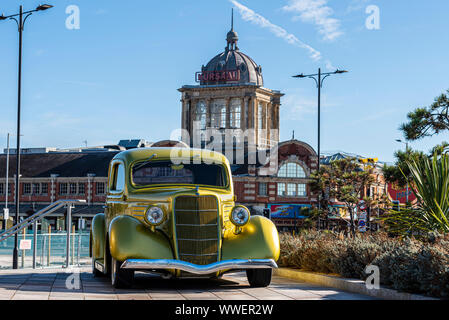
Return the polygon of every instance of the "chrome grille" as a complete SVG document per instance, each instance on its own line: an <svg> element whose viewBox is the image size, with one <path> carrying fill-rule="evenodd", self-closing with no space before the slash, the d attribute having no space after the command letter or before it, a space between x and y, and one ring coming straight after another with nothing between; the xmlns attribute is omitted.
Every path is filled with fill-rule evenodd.
<svg viewBox="0 0 449 320"><path fill-rule="evenodd" d="M189 262L200 265L210 264L218 261L218 246L219 242L218 221L218 206L216 197L212 196L180 196L175 199L174 213L175 211L175 225L177 240L178 253L180 260Z"/></svg>

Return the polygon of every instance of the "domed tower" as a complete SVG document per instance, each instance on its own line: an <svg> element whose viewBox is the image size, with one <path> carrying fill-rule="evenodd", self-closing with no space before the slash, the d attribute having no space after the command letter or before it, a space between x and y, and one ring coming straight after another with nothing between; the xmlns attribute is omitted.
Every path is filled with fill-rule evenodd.
<svg viewBox="0 0 449 320"><path fill-rule="evenodd" d="M228 138L232 138L234 150L239 143L244 143L245 149L250 145L257 149L268 149L279 143L279 112L281 92L265 88L262 73L262 67L247 55L240 51L238 44L238 34L234 29L232 17L231 29L226 36L227 44L224 51L211 59L195 76L197 85L186 85L179 89L182 94L182 117L183 141L194 147L210 148L211 144L217 141L217 132L222 134L223 142Z"/></svg>

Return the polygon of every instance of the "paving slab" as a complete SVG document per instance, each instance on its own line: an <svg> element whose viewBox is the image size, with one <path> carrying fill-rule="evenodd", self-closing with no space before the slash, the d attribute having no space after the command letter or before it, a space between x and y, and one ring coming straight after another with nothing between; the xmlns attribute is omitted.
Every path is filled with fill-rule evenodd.
<svg viewBox="0 0 449 320"><path fill-rule="evenodd" d="M248 284L245 272L225 275L220 280L198 279L175 279L165 280L157 276L137 272L134 286L129 289L115 289L111 286L109 278L103 277L93 277L90 267L76 269L77 277L68 278L74 274L63 268L34 270L30 269L8 270L0 270L0 300L132 300L249 300L341 300L350 300L372 299L368 296L354 294L340 290L314 285L277 276L273 277L271 285L266 288L251 288ZM71 280L70 284L76 288L67 287L67 280ZM73 283L74 279L80 283Z"/></svg>

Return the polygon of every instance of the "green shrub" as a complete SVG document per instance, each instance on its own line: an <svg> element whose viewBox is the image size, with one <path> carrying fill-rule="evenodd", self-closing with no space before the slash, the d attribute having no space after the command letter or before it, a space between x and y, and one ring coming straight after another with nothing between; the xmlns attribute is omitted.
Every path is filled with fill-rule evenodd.
<svg viewBox="0 0 449 320"><path fill-rule="evenodd" d="M346 247L334 261L336 272L344 277L365 279L366 275L364 271L366 266L372 264L372 262L381 252L381 247L377 244L373 242L369 242L361 238L357 237L355 239L351 239L346 242Z"/></svg>

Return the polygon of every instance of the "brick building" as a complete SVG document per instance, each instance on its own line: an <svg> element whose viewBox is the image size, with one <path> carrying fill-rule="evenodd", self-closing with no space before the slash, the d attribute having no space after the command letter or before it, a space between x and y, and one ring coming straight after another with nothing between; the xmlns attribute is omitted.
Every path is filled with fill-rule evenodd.
<svg viewBox="0 0 449 320"><path fill-rule="evenodd" d="M117 151L105 151L101 152L74 152L70 153L60 152L21 154L20 203L19 217L26 217L52 203L61 199L85 199L86 204L77 204L73 210L73 216L76 226L79 219L83 219L88 223L83 226L88 229L91 218L98 212L102 212L106 195L106 188L108 164ZM6 155L0 155L0 212L3 213L7 196L10 218L10 225L12 216L15 215L15 186L16 156L10 154L8 188L6 184ZM64 228L64 209L60 209L46 220L56 230ZM2 219L2 228L4 228L4 223Z"/></svg>
<svg viewBox="0 0 449 320"><path fill-rule="evenodd" d="M287 227L296 224L296 218L299 214L298 210L302 207L310 207L316 204L317 198L311 191L309 186L310 176L317 166L317 155L315 151L311 146L304 142L292 139L278 144L276 156L276 168L268 174L262 171L268 166L246 166L235 170L233 176L236 201L249 207L253 214L260 214L265 209L270 209L272 216L272 220L279 226L283 226ZM275 213L279 207L296 210L298 214L294 215L290 212L284 216Z"/></svg>

